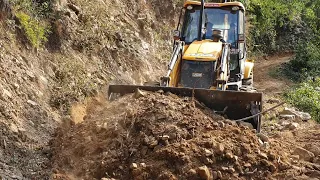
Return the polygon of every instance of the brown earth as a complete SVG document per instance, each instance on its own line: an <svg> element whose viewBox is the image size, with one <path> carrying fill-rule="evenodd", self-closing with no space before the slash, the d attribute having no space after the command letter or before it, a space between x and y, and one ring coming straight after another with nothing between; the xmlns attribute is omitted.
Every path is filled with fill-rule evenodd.
<svg viewBox="0 0 320 180"><path fill-rule="evenodd" d="M279 67L284 63L289 62L291 57L292 57L292 54L285 54L281 55L276 55L265 58L258 58L255 64L254 71L254 85L257 89L259 91L264 93L265 94L273 94L280 93L289 88L293 83L284 77L279 77L275 78L270 75L270 73L275 72L276 72Z"/></svg>
<svg viewBox="0 0 320 180"><path fill-rule="evenodd" d="M172 94L166 95L159 93L143 92L143 96L139 98L133 98L131 94L116 101L106 104L104 108L90 113L85 118L85 122L61 129L52 143L54 168L56 173L53 178L64 176L65 179L81 178L88 179L114 178L119 179L204 179L208 178L237 179L268 179L272 177L282 177L291 167L280 143L276 142L270 142L272 148L266 148L261 145L254 131L244 126L232 122L214 114L208 109L195 106L195 102L190 99L180 98ZM206 168L208 172L202 173Z"/></svg>

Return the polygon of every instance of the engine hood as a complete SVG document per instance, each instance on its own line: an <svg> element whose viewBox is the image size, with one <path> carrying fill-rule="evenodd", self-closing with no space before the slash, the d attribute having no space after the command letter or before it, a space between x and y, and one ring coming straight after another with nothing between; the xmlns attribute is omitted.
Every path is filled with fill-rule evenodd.
<svg viewBox="0 0 320 180"><path fill-rule="evenodd" d="M209 61L213 61L216 60L220 57L222 50L222 42L214 42L211 40L204 40L200 41L195 41L187 47L182 59L189 60Z"/></svg>

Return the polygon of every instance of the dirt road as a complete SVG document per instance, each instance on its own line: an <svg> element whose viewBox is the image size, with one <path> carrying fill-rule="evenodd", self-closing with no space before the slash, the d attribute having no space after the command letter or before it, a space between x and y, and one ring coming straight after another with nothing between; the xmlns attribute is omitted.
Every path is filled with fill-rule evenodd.
<svg viewBox="0 0 320 180"><path fill-rule="evenodd" d="M300 175L286 175L286 179L316 179L320 178L320 132L320 125L317 123L311 120L305 122L297 118L290 119L280 118L280 115L284 108L282 107L270 112L264 116L263 123L263 128L264 132L270 139L270 143L278 143L282 145L283 150L290 154L290 158L289 162L292 166L300 171ZM264 59L257 62L254 71L254 85L257 89L259 91L264 93L264 109L268 108L283 100L280 94L295 84L284 77L274 76L277 69L282 64L288 62L292 55L284 55L282 56L276 56L270 57L266 60Z"/></svg>
<svg viewBox="0 0 320 180"><path fill-rule="evenodd" d="M258 59L256 63L255 62L254 73L254 85L257 89L258 91L263 92L269 94L275 94L281 92L291 86L293 83L287 79L283 77L279 77L275 78L271 76L276 72L278 67L282 64L288 62L292 56L291 54L286 54L288 55L278 55L269 57L266 59Z"/></svg>

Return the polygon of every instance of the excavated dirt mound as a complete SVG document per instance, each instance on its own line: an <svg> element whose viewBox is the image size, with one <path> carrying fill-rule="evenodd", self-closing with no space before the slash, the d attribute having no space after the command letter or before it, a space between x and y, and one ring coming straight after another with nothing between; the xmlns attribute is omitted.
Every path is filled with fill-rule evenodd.
<svg viewBox="0 0 320 180"><path fill-rule="evenodd" d="M286 177L291 168L285 153L281 151L281 144L276 142L270 142L270 146L263 146L257 137L255 131L245 126L239 126L233 122L213 113L190 98L180 98L171 94L141 92L134 95L128 95L105 105L101 104L97 109L91 109L84 122L75 125L65 126L58 131L56 137L51 143L53 151L52 159L54 170L53 178L68 179L99 179L103 178L128 179L219 179L265 179Z"/></svg>

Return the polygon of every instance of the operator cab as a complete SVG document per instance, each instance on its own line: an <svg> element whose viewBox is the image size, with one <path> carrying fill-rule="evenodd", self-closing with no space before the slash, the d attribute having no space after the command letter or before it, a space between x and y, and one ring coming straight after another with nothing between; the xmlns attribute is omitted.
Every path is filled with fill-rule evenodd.
<svg viewBox="0 0 320 180"><path fill-rule="evenodd" d="M225 3L205 3L202 20L202 40L213 40L213 31L217 30L221 31L222 38L225 42L230 44L231 51L230 58L230 75L229 82L235 82L240 81L243 77L244 67L246 55L245 46L245 31L244 12L245 10L242 4L237 2L229 2ZM198 40L199 27L201 10L200 2L194 1L187 1L184 7L181 21L184 23L179 27L181 34L179 39L189 45ZM181 84L185 87L206 88L210 88L210 83L212 84L214 80L213 73L215 72L207 71L211 74L202 74L212 82L202 82L201 84L194 82L193 78L190 74L187 76L184 74L188 74L188 71L181 71ZM182 60L182 66L196 67L204 69L202 66L206 66L215 67L215 61L208 61L204 62L198 61L194 62ZM193 74L193 76L196 76L200 74Z"/></svg>

